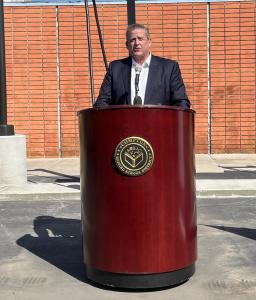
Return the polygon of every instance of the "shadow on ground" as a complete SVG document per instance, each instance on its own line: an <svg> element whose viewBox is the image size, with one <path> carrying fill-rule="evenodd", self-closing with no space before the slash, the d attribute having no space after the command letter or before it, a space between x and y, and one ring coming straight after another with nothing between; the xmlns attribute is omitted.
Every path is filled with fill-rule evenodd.
<svg viewBox="0 0 256 300"><path fill-rule="evenodd" d="M34 219L34 230L37 236L34 236L27 234L17 240L17 244L65 272L83 282L87 282L85 266L83 262L82 254L81 221L76 219L61 218L57 218L50 216L39 216Z"/></svg>
<svg viewBox="0 0 256 300"><path fill-rule="evenodd" d="M254 240L256 240L256 229L249 228L235 227L224 226L210 225L203 225L205 226L213 228L224 231L238 235L240 235L240 236Z"/></svg>
<svg viewBox="0 0 256 300"><path fill-rule="evenodd" d="M59 183L78 182L80 182L80 176L75 176L62 173L45 169L40 169L32 169L28 170L28 181L30 181L32 183L55 183L53 182ZM33 175L33 172L40 172L40 175Z"/></svg>
<svg viewBox="0 0 256 300"><path fill-rule="evenodd" d="M36 184L41 183L52 183L60 186L64 186L69 188L74 189L80 190L80 176L74 176L70 175L45 169L31 169L29 170L28 171L28 177L27 175L28 182ZM32 172L39 172L39 174L35 174ZM70 184L67 183L72 183Z"/></svg>
<svg viewBox="0 0 256 300"><path fill-rule="evenodd" d="M256 179L256 166L243 166L245 167L237 166L230 167L220 166L224 169L224 173L197 173L196 176L197 179L210 179L208 180L215 179Z"/></svg>

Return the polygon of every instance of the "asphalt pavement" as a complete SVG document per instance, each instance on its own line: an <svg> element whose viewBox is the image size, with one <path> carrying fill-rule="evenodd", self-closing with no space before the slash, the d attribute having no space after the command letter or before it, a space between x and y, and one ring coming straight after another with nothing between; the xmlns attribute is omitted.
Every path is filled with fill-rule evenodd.
<svg viewBox="0 0 256 300"><path fill-rule="evenodd" d="M81 248L81 235L80 202L76 200L0 201L0 237L0 300L7 300L71 300L140 300L144 299L149 300L256 300L256 254L255 197L244 197L242 198L200 198L197 203L198 225L198 255L195 274L185 283L175 287L148 291L108 289L88 281L82 259Z"/></svg>

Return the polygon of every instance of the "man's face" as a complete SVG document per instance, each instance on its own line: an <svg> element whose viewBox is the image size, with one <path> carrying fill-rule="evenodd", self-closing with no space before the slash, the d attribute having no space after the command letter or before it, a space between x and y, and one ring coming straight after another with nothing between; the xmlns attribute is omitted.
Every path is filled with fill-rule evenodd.
<svg viewBox="0 0 256 300"><path fill-rule="evenodd" d="M137 63L143 63L147 58L149 56L151 44L151 40L146 36L144 29L134 29L131 33L129 39L126 43L127 48L129 51L129 55L131 55Z"/></svg>

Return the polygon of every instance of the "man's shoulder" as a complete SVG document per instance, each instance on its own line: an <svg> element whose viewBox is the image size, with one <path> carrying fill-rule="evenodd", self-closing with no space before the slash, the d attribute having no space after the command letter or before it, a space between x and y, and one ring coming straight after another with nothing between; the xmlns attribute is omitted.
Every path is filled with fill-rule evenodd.
<svg viewBox="0 0 256 300"><path fill-rule="evenodd" d="M152 62L154 62L164 64L176 64L178 63L174 60L164 57L163 57L152 55Z"/></svg>
<svg viewBox="0 0 256 300"><path fill-rule="evenodd" d="M126 58L114 60L110 62L111 67L116 67L126 65L131 65L131 57L126 57Z"/></svg>

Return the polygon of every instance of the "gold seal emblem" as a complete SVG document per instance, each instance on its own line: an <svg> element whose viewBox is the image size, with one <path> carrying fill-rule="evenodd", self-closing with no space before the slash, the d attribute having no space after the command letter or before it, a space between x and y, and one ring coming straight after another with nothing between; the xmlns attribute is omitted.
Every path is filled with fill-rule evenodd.
<svg viewBox="0 0 256 300"><path fill-rule="evenodd" d="M139 176L145 174L151 167L153 163L154 158L154 154L153 150L151 146L145 139L138 137L129 137L122 140L117 146L115 150L114 157L116 165L121 172L129 176Z"/></svg>

